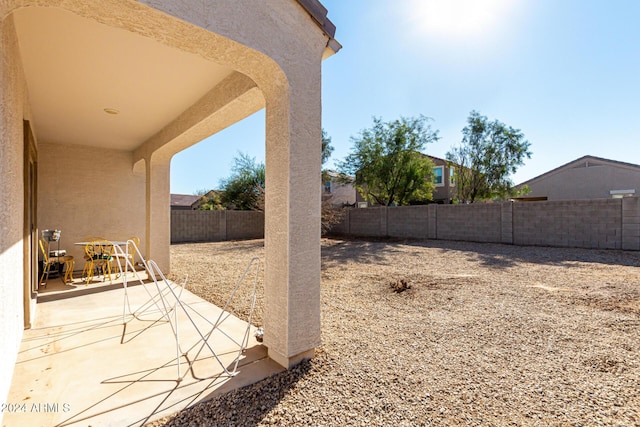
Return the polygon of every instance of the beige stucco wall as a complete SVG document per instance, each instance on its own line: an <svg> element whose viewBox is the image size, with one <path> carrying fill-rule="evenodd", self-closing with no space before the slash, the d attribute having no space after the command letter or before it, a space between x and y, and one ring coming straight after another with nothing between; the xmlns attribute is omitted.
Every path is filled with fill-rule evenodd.
<svg viewBox="0 0 640 427"><path fill-rule="evenodd" d="M0 241L0 367L0 402L5 402L22 333L24 321L23 310L23 197L23 112L25 108L25 84L18 55L18 48L12 19L0 20L0 51L5 59L0 61Z"/></svg>
<svg viewBox="0 0 640 427"><path fill-rule="evenodd" d="M326 182L322 182L322 192L323 200L328 200L332 205L341 207L344 204L354 204L356 201L356 195L357 191L352 183L345 183L338 181L337 177L330 176L329 180L330 184L330 192L326 192Z"/></svg>
<svg viewBox="0 0 640 427"><path fill-rule="evenodd" d="M142 240L140 247L144 248L145 230L145 175L134 175L131 152L85 146L39 143L38 196L38 225L40 230L49 229L62 229L60 247L75 257L77 270L83 268L83 247L72 244L90 236L99 236L111 240L125 240L129 237L136 236Z"/></svg>
<svg viewBox="0 0 640 427"><path fill-rule="evenodd" d="M640 172L630 168L616 167L609 164L600 164L587 167L580 167L563 169L553 174L539 179L528 184L532 191L525 196L530 197L546 196L550 200L572 200L602 198L611 198L610 190L635 190L636 195L640 194Z"/></svg>

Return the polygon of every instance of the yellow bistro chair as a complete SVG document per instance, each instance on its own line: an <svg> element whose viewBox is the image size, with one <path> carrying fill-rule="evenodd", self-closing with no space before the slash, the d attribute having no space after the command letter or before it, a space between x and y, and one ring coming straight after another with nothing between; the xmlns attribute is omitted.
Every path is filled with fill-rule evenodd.
<svg viewBox="0 0 640 427"><path fill-rule="evenodd" d="M84 256L84 260L85 262L82 273L82 280L86 280L89 270L93 263L92 256L87 255L87 244L85 243L83 249L85 253ZM82 239L83 242L91 243L95 241L102 241L107 240L99 236L93 236L89 237L86 237Z"/></svg>
<svg viewBox="0 0 640 427"><path fill-rule="evenodd" d="M43 270L39 282L39 286L46 286L45 276L47 281L48 280L51 267L55 265L63 264L65 272L62 278L64 283L71 282L73 281L73 272L75 264L74 257L69 255L53 257L49 256L49 244L41 239L39 239L39 246L43 256Z"/></svg>
<svg viewBox="0 0 640 427"><path fill-rule="evenodd" d="M111 268L111 262L113 259L113 243L103 239L99 239L88 242L84 247L85 253L85 265L83 269L83 276L88 284L92 281L93 277L97 273L103 276L103 281L108 275L110 283L112 283Z"/></svg>

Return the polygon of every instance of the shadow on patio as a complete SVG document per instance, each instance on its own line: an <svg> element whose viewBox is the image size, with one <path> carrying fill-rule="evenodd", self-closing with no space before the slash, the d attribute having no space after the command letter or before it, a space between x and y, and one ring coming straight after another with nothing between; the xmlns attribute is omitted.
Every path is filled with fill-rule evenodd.
<svg viewBox="0 0 640 427"><path fill-rule="evenodd" d="M254 340L252 329L247 350L240 360L237 376L229 377L211 354L203 351L189 370L186 358L180 357L183 380L177 382L176 346L170 323L158 320L160 314L146 313L141 320L128 315L126 326L122 320L124 293L121 283L84 285L77 280L73 285L64 285L55 278L39 298L36 318L31 330L25 330L8 399L13 407L4 414L3 424L7 426L20 425L64 426L82 425L101 426L105 425L138 426L157 418L173 413L231 390L256 382L282 370L276 363L267 358L266 348ZM208 319L215 320L221 309L185 290L182 299ZM197 332L182 312L178 311L182 349L188 349L200 339ZM212 336L210 340L222 362L228 366L236 357L223 340ZM149 298L143 285L130 286L129 293L132 307L138 307ZM247 324L236 318L229 318L225 323L225 331L234 337L242 337ZM193 358L197 350L188 353Z"/></svg>

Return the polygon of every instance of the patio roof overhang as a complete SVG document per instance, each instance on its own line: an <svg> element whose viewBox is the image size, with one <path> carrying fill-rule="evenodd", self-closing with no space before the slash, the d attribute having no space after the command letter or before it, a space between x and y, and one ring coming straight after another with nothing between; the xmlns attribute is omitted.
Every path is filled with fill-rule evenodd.
<svg viewBox="0 0 640 427"><path fill-rule="evenodd" d="M171 150L171 155L263 108L265 104L263 95L252 81L228 65L170 45L117 26L107 25L71 12L63 8L33 6L15 10L14 16L23 67L29 93L30 112L35 134L40 142L91 146L130 151L138 150L187 112L205 104L218 103L220 108L230 104L228 85L241 85L235 98L241 98L242 110L223 118L198 116L190 126L198 126L198 130L182 136L183 140ZM329 38L324 58L342 48L334 38L335 27L326 17L327 10L316 0L297 0Z"/></svg>
<svg viewBox="0 0 640 427"><path fill-rule="evenodd" d="M232 74L233 70L192 53L179 50L123 29L102 24L60 8L30 7L15 11L16 26L29 94L34 130L39 140L43 142L93 146L132 151L138 148ZM256 107L264 103L258 99Z"/></svg>

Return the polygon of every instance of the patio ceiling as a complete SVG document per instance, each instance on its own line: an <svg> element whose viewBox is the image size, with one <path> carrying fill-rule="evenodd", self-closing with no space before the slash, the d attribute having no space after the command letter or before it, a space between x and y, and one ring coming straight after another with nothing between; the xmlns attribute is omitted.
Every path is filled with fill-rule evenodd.
<svg viewBox="0 0 640 427"><path fill-rule="evenodd" d="M139 147L234 71L196 55L165 46L151 39L95 22L59 8L28 7L15 12L15 23L28 91L33 127L40 142L110 147L114 149L131 150Z"/></svg>

